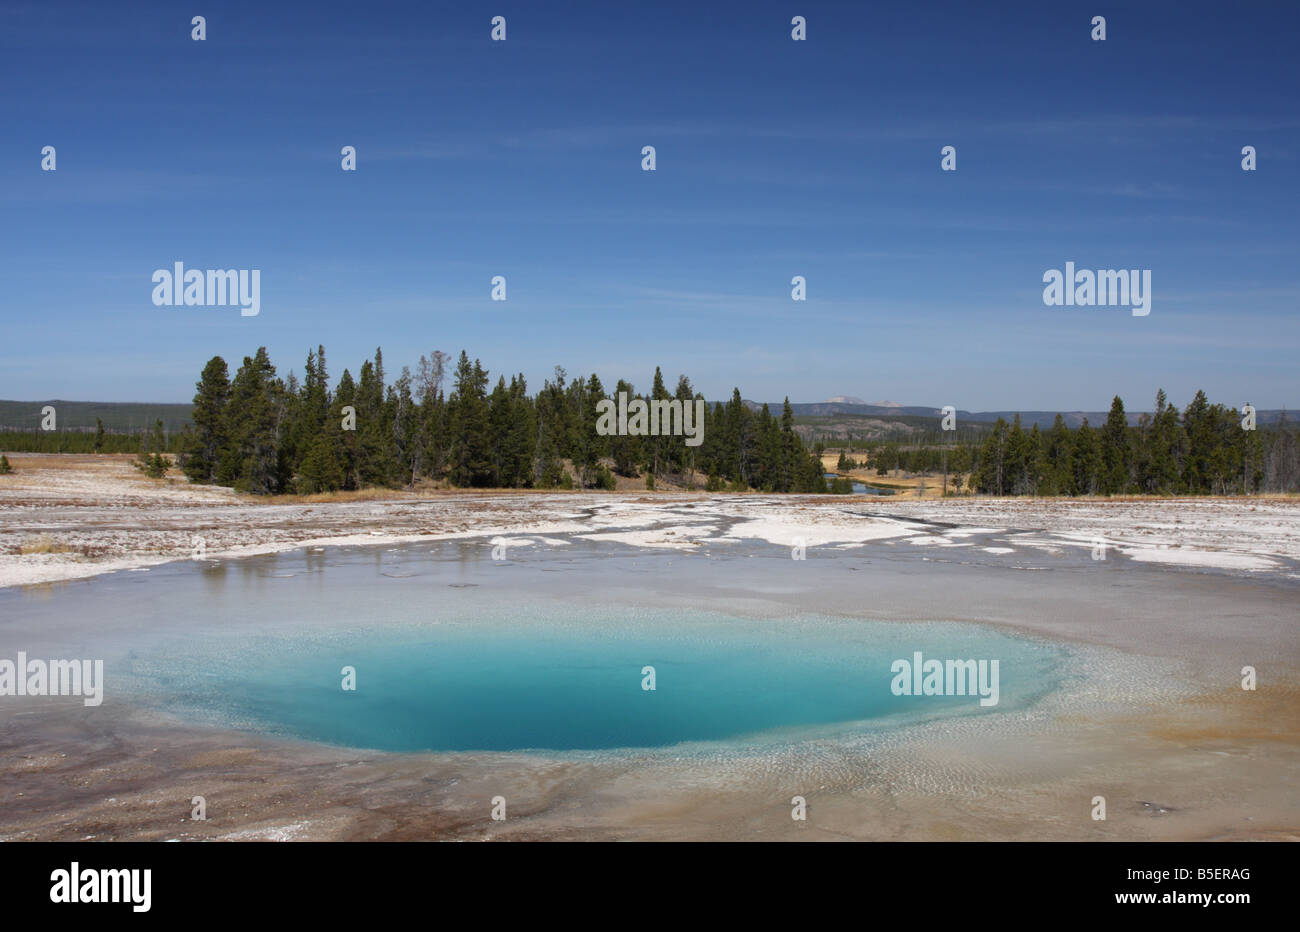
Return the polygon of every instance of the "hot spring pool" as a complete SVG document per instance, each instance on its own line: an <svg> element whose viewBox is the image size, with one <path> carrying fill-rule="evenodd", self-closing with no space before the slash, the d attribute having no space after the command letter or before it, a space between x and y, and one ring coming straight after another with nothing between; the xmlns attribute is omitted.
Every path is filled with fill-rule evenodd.
<svg viewBox="0 0 1300 932"><path fill-rule="evenodd" d="M993 713L1024 706L1056 687L1061 674L1062 649L968 625L878 622L814 616L756 620L712 613L522 606L509 614L373 627L360 631L254 636L188 642L127 660L129 686L174 711L237 727L336 745L392 751L583 751L663 747L698 741L759 745L842 731L896 726L940 716ZM894 695L892 663L912 659L917 650L927 659L999 660L998 704L987 708L973 695ZM345 667L355 670L355 689L344 689ZM647 667L653 667L654 690L647 689Z"/></svg>
<svg viewBox="0 0 1300 932"><path fill-rule="evenodd" d="M0 592L0 640L35 657L104 657L104 703L148 707L193 723L354 748L390 751L537 751L581 754L659 749L671 754L726 752L902 727L939 717L998 715L1026 707L1056 690L1079 669L1075 649L972 624L927 621L923 615L874 621L870 605L888 597L889 586L917 587L906 567L854 557L811 560L762 559L772 548L731 546L717 559L688 558L580 543L547 548L526 561L494 562L485 540L390 547L340 547L203 563L180 562L140 572L118 573L48 592ZM893 664L919 653L927 661L999 661L998 704L987 708L973 695L895 695ZM804 609L848 591L835 612ZM344 667L355 669L355 690L343 690ZM655 690L643 689L645 667L654 667Z"/></svg>

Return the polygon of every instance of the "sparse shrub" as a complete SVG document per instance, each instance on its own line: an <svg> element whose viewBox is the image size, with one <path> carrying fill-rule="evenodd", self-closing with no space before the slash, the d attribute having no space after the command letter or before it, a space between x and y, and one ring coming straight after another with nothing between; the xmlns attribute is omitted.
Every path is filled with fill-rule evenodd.
<svg viewBox="0 0 1300 932"><path fill-rule="evenodd" d="M13 468L5 455L0 454L0 475L9 474L13 472Z"/></svg>
<svg viewBox="0 0 1300 932"><path fill-rule="evenodd" d="M597 467L595 474L595 487L607 491L614 491L617 486L616 479L612 472L602 464Z"/></svg>
<svg viewBox="0 0 1300 932"><path fill-rule="evenodd" d="M147 448L143 443L137 459L132 465L151 478L163 478L173 463L160 452L166 449L166 441L161 418L157 422Z"/></svg>
<svg viewBox="0 0 1300 932"><path fill-rule="evenodd" d="M142 453L133 464L138 469L150 478L163 478L171 465L171 461L166 457L158 453L148 454Z"/></svg>

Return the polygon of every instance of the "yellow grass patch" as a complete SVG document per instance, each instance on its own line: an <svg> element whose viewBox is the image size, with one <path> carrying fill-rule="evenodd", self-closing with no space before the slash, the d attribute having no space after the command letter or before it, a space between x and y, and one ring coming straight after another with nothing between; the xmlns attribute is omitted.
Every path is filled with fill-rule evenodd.
<svg viewBox="0 0 1300 932"><path fill-rule="evenodd" d="M20 545L19 554L51 554L72 552L72 548L65 544L56 541L47 535L43 535Z"/></svg>

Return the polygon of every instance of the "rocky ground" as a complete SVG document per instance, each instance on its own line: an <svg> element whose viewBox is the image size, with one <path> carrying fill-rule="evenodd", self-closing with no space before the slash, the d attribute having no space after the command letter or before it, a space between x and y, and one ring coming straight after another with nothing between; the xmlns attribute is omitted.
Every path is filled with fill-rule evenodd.
<svg viewBox="0 0 1300 932"><path fill-rule="evenodd" d="M1082 500L960 498L921 500L867 496L776 496L661 492L374 492L303 498L261 499L218 487L194 485L179 477L150 481L131 466L131 456L11 455L15 473L0 477L0 587L53 582L192 557L249 555L304 546L466 537L580 533L635 545L685 547L710 538L767 540L772 543L847 546L887 536L915 546L959 546L971 532L993 530L1014 534L1014 547L1056 550L1066 547L1113 548L1136 560L1244 571L1295 574L1300 555L1300 497Z"/></svg>

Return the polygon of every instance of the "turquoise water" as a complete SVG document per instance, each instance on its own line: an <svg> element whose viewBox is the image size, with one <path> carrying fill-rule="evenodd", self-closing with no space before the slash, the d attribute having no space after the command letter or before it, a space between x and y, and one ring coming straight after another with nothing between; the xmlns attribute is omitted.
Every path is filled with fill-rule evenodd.
<svg viewBox="0 0 1300 932"><path fill-rule="evenodd" d="M343 746L399 751L576 751L663 747L686 742L768 743L849 728L882 727L946 715L985 714L1023 706L1057 686L1063 657L1060 649L969 625L899 624L815 617L754 620L705 613L586 608L567 610L525 608L508 616L371 627L365 630L255 637L197 644L133 661L137 687L164 699L167 706L243 727ZM894 696L890 664L918 649L927 658L1000 659L1000 703L993 709L979 707L977 696ZM342 689L344 665L356 670L356 690ZM642 689L645 666L655 667L655 690Z"/></svg>

